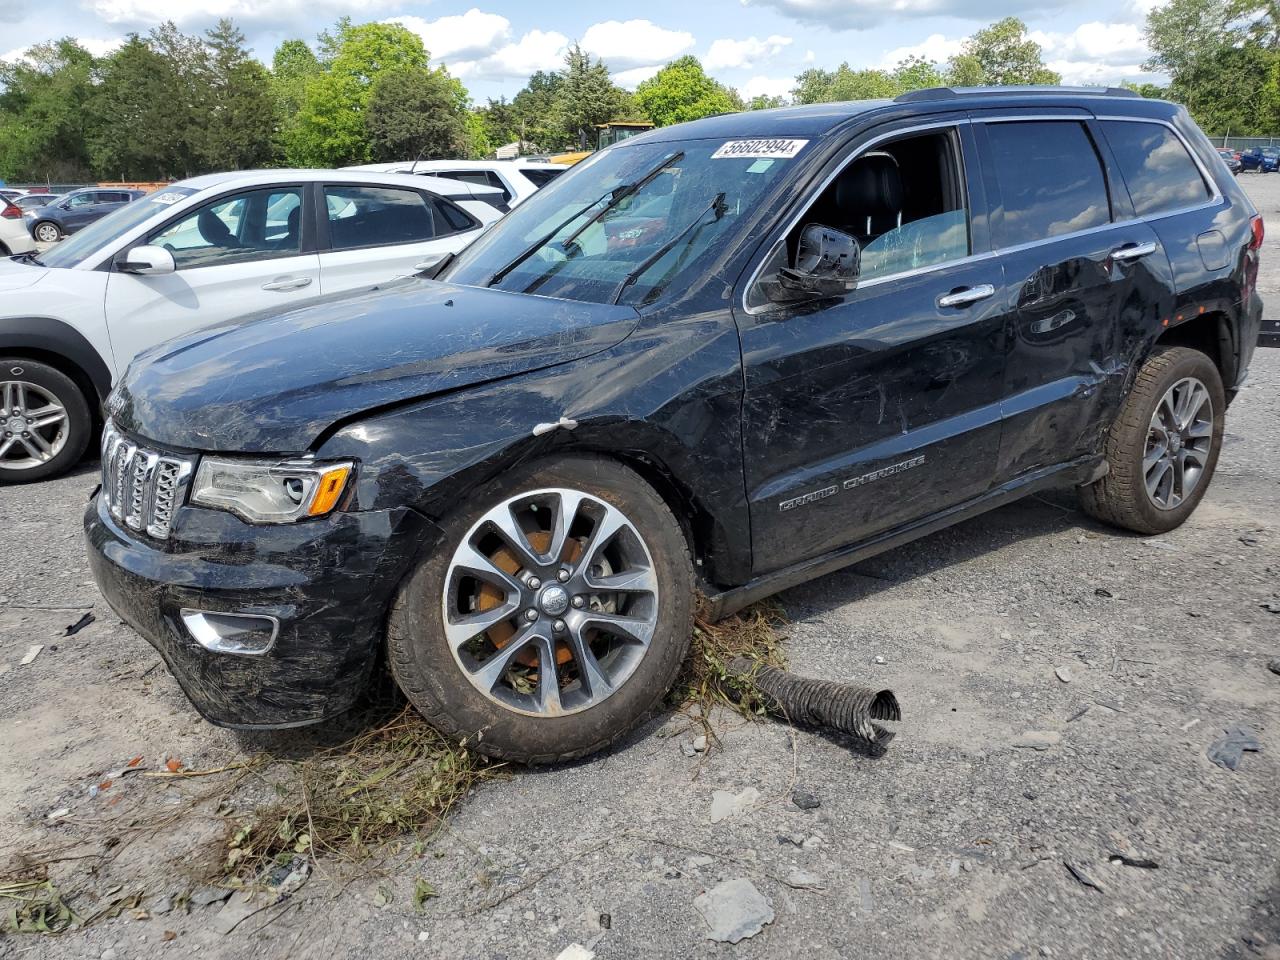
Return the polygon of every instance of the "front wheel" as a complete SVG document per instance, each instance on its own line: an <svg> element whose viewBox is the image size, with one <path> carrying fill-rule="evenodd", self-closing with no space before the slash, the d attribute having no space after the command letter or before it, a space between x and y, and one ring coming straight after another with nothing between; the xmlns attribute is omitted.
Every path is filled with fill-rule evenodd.
<svg viewBox="0 0 1280 960"><path fill-rule="evenodd" d="M492 757L528 763L559 762L596 752L621 738L653 712L676 677L691 640L693 576L688 546L680 526L660 496L632 470L605 458L574 457L521 467L467 496L467 503L442 523L445 536L439 552L422 562L401 588L389 621L388 646L391 671L408 698L433 725Z"/></svg>
<svg viewBox="0 0 1280 960"><path fill-rule="evenodd" d="M62 474L78 461L87 447L92 429L92 419L88 404L80 390L68 376L52 366L25 359L0 357L0 484L34 481Z"/></svg>
<svg viewBox="0 0 1280 960"><path fill-rule="evenodd" d="M59 241L62 237L62 230L57 224L50 221L40 221L34 226L32 231L34 238L38 241L46 243L51 243Z"/></svg>
<svg viewBox="0 0 1280 960"><path fill-rule="evenodd" d="M1188 347L1159 348L1144 364L1107 437L1106 454L1110 472L1094 484L1081 488L1081 503L1086 512L1110 524L1144 534L1159 534L1176 528L1189 517L1206 492L1218 461L1224 426L1225 396L1219 371L1208 355Z"/></svg>

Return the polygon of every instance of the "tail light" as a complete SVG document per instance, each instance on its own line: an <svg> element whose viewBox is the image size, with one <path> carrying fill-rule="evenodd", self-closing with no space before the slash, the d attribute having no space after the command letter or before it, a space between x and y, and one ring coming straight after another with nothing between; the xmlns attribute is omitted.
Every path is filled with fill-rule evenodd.
<svg viewBox="0 0 1280 960"><path fill-rule="evenodd" d="M6 202L4 209L0 211L0 218L9 219L22 219L23 214L21 209L17 206L10 202Z"/></svg>
<svg viewBox="0 0 1280 960"><path fill-rule="evenodd" d="M1263 219L1260 215L1256 215L1251 218L1250 224L1252 235L1249 247L1252 250L1257 250L1261 247L1264 237L1264 223Z"/></svg>

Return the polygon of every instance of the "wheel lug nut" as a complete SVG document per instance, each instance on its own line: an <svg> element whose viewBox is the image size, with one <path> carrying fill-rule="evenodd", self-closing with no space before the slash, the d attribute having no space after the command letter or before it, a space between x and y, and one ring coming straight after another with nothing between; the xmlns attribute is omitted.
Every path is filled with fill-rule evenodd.
<svg viewBox="0 0 1280 960"><path fill-rule="evenodd" d="M525 583L529 588L535 590L540 588L541 582L539 578L530 576Z"/></svg>
<svg viewBox="0 0 1280 960"><path fill-rule="evenodd" d="M557 619L553 623L553 630L556 632L564 632L566 628L565 621Z"/></svg>
<svg viewBox="0 0 1280 960"><path fill-rule="evenodd" d="M538 611L533 608L528 608L525 613L525 619L531 622L537 620L538 616Z"/></svg>
<svg viewBox="0 0 1280 960"><path fill-rule="evenodd" d="M585 599L580 595L572 597L571 604L574 608L582 608L585 604Z"/></svg>
<svg viewBox="0 0 1280 960"><path fill-rule="evenodd" d="M557 579L562 583L567 582L571 576L570 570L563 568L557 573Z"/></svg>

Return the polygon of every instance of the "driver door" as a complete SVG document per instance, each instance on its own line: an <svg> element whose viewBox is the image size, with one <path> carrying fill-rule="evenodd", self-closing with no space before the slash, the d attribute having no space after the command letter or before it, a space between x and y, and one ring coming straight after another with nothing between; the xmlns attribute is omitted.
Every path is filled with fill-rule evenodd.
<svg viewBox="0 0 1280 960"><path fill-rule="evenodd" d="M868 539L980 495L991 487L1000 437L999 407L1005 335L1011 309L999 259L989 255L985 198L968 123L959 120L954 126L902 131L853 149L762 265L738 315L746 383L743 413L745 467L752 528L754 573L758 575ZM789 304L771 302L762 291L780 267L795 263L798 235L806 224L816 222L856 236L863 251L863 269L856 289L844 296Z"/></svg>
<svg viewBox="0 0 1280 960"><path fill-rule="evenodd" d="M137 353L170 338L242 315L273 308L283 310L319 293L319 264L306 211L307 185L297 184L237 192L217 198L161 226L141 242L165 247L173 254L177 270L167 275L138 276L112 269L106 286L106 317L120 375Z"/></svg>

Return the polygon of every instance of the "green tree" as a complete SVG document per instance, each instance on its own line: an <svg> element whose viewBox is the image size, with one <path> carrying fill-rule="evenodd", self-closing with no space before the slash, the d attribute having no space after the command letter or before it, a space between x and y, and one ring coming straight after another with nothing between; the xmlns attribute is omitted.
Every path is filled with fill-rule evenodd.
<svg viewBox="0 0 1280 960"><path fill-rule="evenodd" d="M869 99L891 98L901 91L895 78L885 71L877 69L853 70L847 62L841 64L834 72L814 67L796 76L796 84L792 92L796 103L817 103Z"/></svg>
<svg viewBox="0 0 1280 960"><path fill-rule="evenodd" d="M560 128L575 144L584 149L595 144L595 126L618 118L626 106L626 93L614 84L607 67L601 60L594 59L575 42L567 51L560 82L555 85L553 108Z"/></svg>
<svg viewBox="0 0 1280 960"><path fill-rule="evenodd" d="M69 37L57 41L34 46L17 62L0 61L0 177L16 180L80 179L88 173L89 159L86 136L95 119L87 107L93 93L92 74L94 60L90 53Z"/></svg>
<svg viewBox="0 0 1280 960"><path fill-rule="evenodd" d="M895 94L914 90L932 88L946 85L946 78L936 63L917 56L911 56L899 62L892 72L891 77L897 89Z"/></svg>
<svg viewBox="0 0 1280 960"><path fill-rule="evenodd" d="M1007 17L970 36L964 43L961 53L951 59L949 70L951 82L959 86L1037 84L1060 84L1062 78L1043 64L1041 47L1028 37L1026 25L1016 17Z"/></svg>
<svg viewBox="0 0 1280 960"><path fill-rule="evenodd" d="M786 98L781 96L770 96L762 94L755 96L745 104L745 110L758 110L775 108L785 106L788 102Z"/></svg>
<svg viewBox="0 0 1280 960"><path fill-rule="evenodd" d="M707 75L698 59L691 55L686 55L666 65L653 77L639 84L635 93L635 104L656 126L664 126L743 109L743 103L737 93Z"/></svg>
<svg viewBox="0 0 1280 960"><path fill-rule="evenodd" d="M451 158L471 153L465 90L443 68L397 67L382 72L374 82L366 113L371 159L382 160Z"/></svg>
<svg viewBox="0 0 1280 960"><path fill-rule="evenodd" d="M428 55L417 35L397 24L372 23L353 25L344 17L332 31L320 34L320 61L327 68L306 81L296 123L292 125L284 144L287 159L292 163L307 166L336 166L366 161L369 156L368 128L365 114L377 79L386 71L427 67Z"/></svg>
<svg viewBox="0 0 1280 960"><path fill-rule="evenodd" d="M288 153L286 146L296 135L296 127L304 99L307 84L324 71L319 59L306 42L300 39L292 39L282 42L273 55L270 79L276 117L275 153L282 158Z"/></svg>
<svg viewBox="0 0 1280 960"><path fill-rule="evenodd" d="M206 34L208 58L206 84L201 94L208 98L207 111L208 120L199 150L200 159L206 168L220 170L244 169L262 165L270 161L275 127L275 105L268 72L246 49L244 34L228 19L224 18Z"/></svg>

